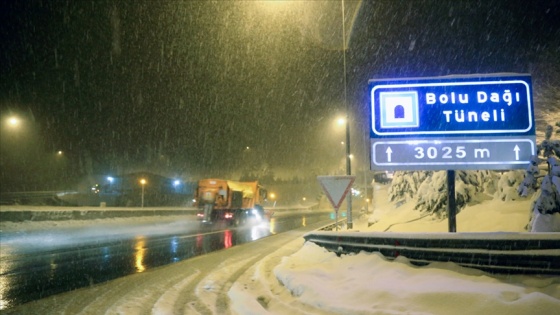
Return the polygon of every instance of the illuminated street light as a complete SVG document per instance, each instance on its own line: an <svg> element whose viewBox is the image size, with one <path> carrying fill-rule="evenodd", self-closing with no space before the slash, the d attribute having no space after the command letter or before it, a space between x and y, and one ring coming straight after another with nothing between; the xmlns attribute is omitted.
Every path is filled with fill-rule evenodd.
<svg viewBox="0 0 560 315"><path fill-rule="evenodd" d="M5 128L7 130L13 132L18 132L22 129L23 125L23 120L18 117L19 116L12 115L3 119L3 123L2 124Z"/></svg>
<svg viewBox="0 0 560 315"><path fill-rule="evenodd" d="M142 187L141 202L141 206L143 209L144 205L144 191L145 185L147 182L144 178L140 179L140 183Z"/></svg>
<svg viewBox="0 0 560 315"><path fill-rule="evenodd" d="M276 197L275 193L272 193L272 191L269 195L270 199L274 201L273 203L273 207L275 207L276 203L276 200L274 200Z"/></svg>
<svg viewBox="0 0 560 315"><path fill-rule="evenodd" d="M106 179L109 183L108 188L106 190L109 192L113 193L113 184L115 180L114 177L110 176L107 176Z"/></svg>
<svg viewBox="0 0 560 315"><path fill-rule="evenodd" d="M13 128L17 127L20 124L21 120L14 116L9 118L8 119L8 125Z"/></svg>

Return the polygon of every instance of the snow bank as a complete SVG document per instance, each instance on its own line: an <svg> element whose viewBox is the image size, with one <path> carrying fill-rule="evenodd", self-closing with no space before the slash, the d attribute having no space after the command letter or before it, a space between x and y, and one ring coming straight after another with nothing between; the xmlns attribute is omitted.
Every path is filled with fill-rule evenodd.
<svg viewBox="0 0 560 315"><path fill-rule="evenodd" d="M555 314L560 308L560 276L512 276L492 275L475 269L465 268L453 263L434 263L423 267L413 266L405 257L399 256L395 261L388 261L379 253L360 253L356 255L344 255L340 257L309 241L295 254L286 257L272 270L279 282L300 302L329 313L348 314L430 314L454 315L489 314L500 315ZM374 190L373 213L356 218L354 231L386 231L394 233L424 232L428 234L448 231L448 221L414 209L414 203L395 204L390 202L387 186L375 185ZM514 232L502 234L510 238L520 232L527 232L526 228L530 218L531 199L482 199L471 201L457 216L457 230L461 232ZM558 224L560 216L541 218L534 226Z"/></svg>
<svg viewBox="0 0 560 315"><path fill-rule="evenodd" d="M392 262L385 259L378 253L362 253L355 255L344 255L339 257L308 241L297 253L283 259L281 263L274 268L274 273L278 279L298 300L321 310L343 314L487 314L501 315L554 314L560 307L560 277L492 276L483 272L458 266L452 263L436 263L423 267L412 266L403 256Z"/></svg>

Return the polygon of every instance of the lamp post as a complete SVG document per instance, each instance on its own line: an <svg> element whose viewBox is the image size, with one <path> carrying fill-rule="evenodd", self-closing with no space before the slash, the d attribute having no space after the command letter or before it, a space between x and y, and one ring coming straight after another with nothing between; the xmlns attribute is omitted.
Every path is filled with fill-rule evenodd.
<svg viewBox="0 0 560 315"><path fill-rule="evenodd" d="M147 183L145 179L141 179L140 182L142 187L141 200L141 206L143 209L144 205L144 188L146 183Z"/></svg>
<svg viewBox="0 0 560 315"><path fill-rule="evenodd" d="M344 96L344 102L346 113L346 175L351 175L351 165L350 142L349 114L349 106L347 100L347 84L346 61L346 47L345 24L345 17L344 0L341 0L342 27L342 37L343 59L343 74ZM347 201L347 229L353 229L352 212L352 193L346 195Z"/></svg>

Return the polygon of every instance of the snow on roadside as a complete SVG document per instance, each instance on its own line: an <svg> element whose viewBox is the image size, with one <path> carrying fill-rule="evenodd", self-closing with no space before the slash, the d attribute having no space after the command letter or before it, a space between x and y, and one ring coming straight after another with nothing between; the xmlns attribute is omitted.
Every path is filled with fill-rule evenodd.
<svg viewBox="0 0 560 315"><path fill-rule="evenodd" d="M458 314L488 314L501 315L554 314L560 307L560 276L507 276L493 275L475 269L465 268L453 263L435 263L422 267L414 266L402 255L394 261L386 260L380 253L364 253L338 256L308 241L296 253L285 257L273 270L276 277L297 302L328 313L347 314ZM355 231L424 232L448 232L448 219L435 219L412 209L412 202L396 207L387 200L386 186L378 186L374 197L375 203L373 214L360 216L354 223ZM531 200L524 199L515 201L487 200L467 206L457 216L457 227L459 232L527 232L524 227L528 224Z"/></svg>
<svg viewBox="0 0 560 315"><path fill-rule="evenodd" d="M287 290L301 302L330 313L349 314L486 314L502 315L555 314L560 307L560 277L500 276L495 276L473 269L464 268L452 263L436 263L423 267L412 266L403 256L389 262L380 254L363 252L356 255L344 255L340 257L308 241L297 253L283 259L281 263L274 268L274 274Z"/></svg>
<svg viewBox="0 0 560 315"><path fill-rule="evenodd" d="M526 227L530 219L532 199L528 198L522 198L517 200L503 201L496 199L482 200L477 203L471 204L460 210L456 217L457 232L527 232ZM370 227L365 221L357 222L357 228L361 231L420 232L448 232L448 219L439 219L432 216L426 216L423 212L413 209L415 203L411 202L398 206L388 200L387 185L376 185L374 193L374 209L368 220Z"/></svg>

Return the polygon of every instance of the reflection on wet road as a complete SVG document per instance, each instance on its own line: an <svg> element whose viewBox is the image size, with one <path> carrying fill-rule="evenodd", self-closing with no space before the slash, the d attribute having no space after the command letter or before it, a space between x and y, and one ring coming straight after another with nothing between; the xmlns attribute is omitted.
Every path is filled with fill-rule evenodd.
<svg viewBox="0 0 560 315"><path fill-rule="evenodd" d="M150 269L241 244L254 241L273 234L280 233L304 226L308 223L328 219L328 212L319 214L297 215L273 218L270 223L251 226L231 227L219 222L209 226L201 225L197 222L190 222L190 226L194 228L187 232L169 234L161 233L152 234L144 233L140 230L133 235L122 237L89 238L83 234L83 228L64 232L64 242L47 241L48 237L41 237L40 233L51 233L45 231L22 235L2 233L2 250L0 254L0 310L52 295L103 282L135 273L145 272ZM41 245L41 239L46 240Z"/></svg>

